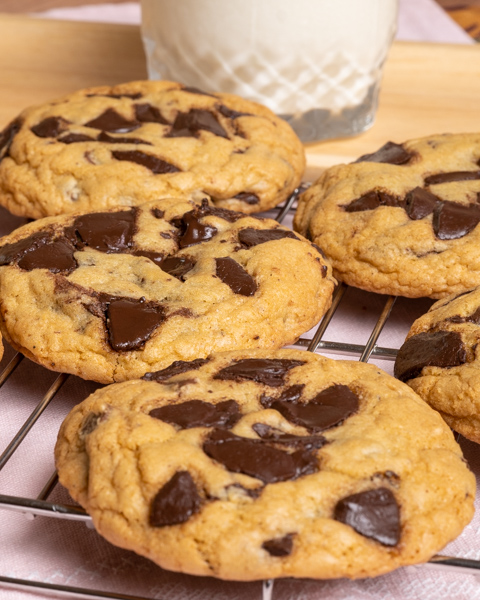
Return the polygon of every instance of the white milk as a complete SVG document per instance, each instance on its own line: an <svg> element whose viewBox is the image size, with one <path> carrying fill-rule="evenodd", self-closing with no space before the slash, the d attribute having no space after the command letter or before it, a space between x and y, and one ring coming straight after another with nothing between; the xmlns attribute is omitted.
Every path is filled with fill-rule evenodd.
<svg viewBox="0 0 480 600"><path fill-rule="evenodd" d="M288 119L304 141L357 133L371 125L375 113L382 66L395 31L398 0L142 0L142 26L150 78L175 80L211 92L230 92L261 103Z"/></svg>

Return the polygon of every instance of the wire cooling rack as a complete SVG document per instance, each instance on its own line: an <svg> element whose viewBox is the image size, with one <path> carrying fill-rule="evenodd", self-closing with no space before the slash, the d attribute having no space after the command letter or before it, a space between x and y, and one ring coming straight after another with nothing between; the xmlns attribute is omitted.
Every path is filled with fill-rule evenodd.
<svg viewBox="0 0 480 600"><path fill-rule="evenodd" d="M392 312L398 298L368 294L368 298L363 298L363 303L374 303L378 314L375 321L368 323L369 333L366 340L361 343L324 339L339 312L351 310L351 306L363 304L355 296L364 293L340 283L335 290L331 307L314 330L298 340L294 347L329 355L340 355L344 358L355 359L365 362L376 361L392 363L395 359L398 347L385 347L379 344L379 339L386 326L390 325L395 328L398 324L398 319L393 319ZM79 506L49 500L57 485L58 479L55 471L45 482L36 498L0 494L0 509L23 513L26 519L32 520L38 517L82 522L92 529L91 517ZM100 600L155 600L149 597L36 581L32 579L20 579L0 574L0 598L4 598L1 591L9 589L65 598ZM8 443L0 456L0 473L20 448L27 435L41 418L71 375L59 374L46 392ZM438 555L425 564L416 566L415 569L435 569L455 573L473 575L480 581L480 560ZM9 361L0 373L0 404L2 400L2 388L10 379L23 362L30 362L17 352ZM267 214L280 222L291 222L297 193L275 214ZM274 580L263 581L259 596L266 600L273 600ZM424 312L425 307L423 303L418 309Z"/></svg>

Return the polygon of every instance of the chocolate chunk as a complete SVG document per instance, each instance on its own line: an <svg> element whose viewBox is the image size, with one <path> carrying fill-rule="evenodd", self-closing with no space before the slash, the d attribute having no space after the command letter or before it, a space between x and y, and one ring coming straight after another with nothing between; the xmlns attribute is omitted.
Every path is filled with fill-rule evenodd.
<svg viewBox="0 0 480 600"><path fill-rule="evenodd" d="M233 223L247 216L245 213L240 212L231 210L209 205L207 201L203 201L201 206L197 210L197 214L203 217L208 216L214 216L222 219L228 222Z"/></svg>
<svg viewBox="0 0 480 600"><path fill-rule="evenodd" d="M222 258L216 258L216 276L220 278L235 294L246 296L250 296L254 295L257 289L257 285L254 279L239 263L228 257L224 257Z"/></svg>
<svg viewBox="0 0 480 600"><path fill-rule="evenodd" d="M69 133L57 139L60 142L66 144L78 143L83 142L93 141L97 141L96 138L92 138L92 137L85 134L79 133Z"/></svg>
<svg viewBox="0 0 480 600"><path fill-rule="evenodd" d="M161 266L162 262L163 262L165 257L164 254L151 251L134 250L132 253L134 256L145 257L149 259L153 262L158 266Z"/></svg>
<svg viewBox="0 0 480 600"><path fill-rule="evenodd" d="M93 432L97 427L100 422L105 419L105 413L89 413L84 420L80 432L80 434L84 436L89 434Z"/></svg>
<svg viewBox="0 0 480 600"><path fill-rule="evenodd" d="M74 222L73 226L81 239L84 245L106 253L120 253L128 251L133 245L133 237L135 230L137 209L133 208L125 211L91 213L77 217Z"/></svg>
<svg viewBox="0 0 480 600"><path fill-rule="evenodd" d="M265 408L271 408L273 402L280 400L280 401L297 402L302 396L305 385L303 384L297 384L283 389L279 397L273 397L265 395L261 395L260 402Z"/></svg>
<svg viewBox="0 0 480 600"><path fill-rule="evenodd" d="M165 212L166 211L157 208L153 208L151 211L152 213L155 218L160 219L164 218Z"/></svg>
<svg viewBox="0 0 480 600"><path fill-rule="evenodd" d="M297 425L303 426L310 431L315 432L319 432L337 425L341 423L347 418L358 411L359 402L357 397L347 386L338 384L325 389L311 400L305 403L299 403L279 398L271 404L271 408L276 410L282 414L287 420Z"/></svg>
<svg viewBox="0 0 480 600"><path fill-rule="evenodd" d="M141 124L137 121L131 121L120 114L112 108L108 108L99 116L85 123L85 126L110 132L125 133L137 129Z"/></svg>
<svg viewBox="0 0 480 600"><path fill-rule="evenodd" d="M108 304L106 313L110 344L115 351L127 351L140 349L151 336L159 325L166 320L165 312L163 307L153 303L146 302L143 298L139 299L117 299L113 298Z"/></svg>
<svg viewBox="0 0 480 600"><path fill-rule="evenodd" d="M214 379L239 381L246 380L252 381L273 387L279 387L285 384L285 379L290 369L306 364L304 361L285 359L251 359L242 359L220 370L214 377Z"/></svg>
<svg viewBox="0 0 480 600"><path fill-rule="evenodd" d="M154 372L147 373L141 378L144 380L151 381L155 381L159 383L162 383L172 377L189 371L198 369L209 362L209 359L200 358L190 361L175 361L167 368Z"/></svg>
<svg viewBox="0 0 480 600"><path fill-rule="evenodd" d="M429 366L448 368L464 364L467 360L466 350L460 334L456 332L439 330L435 332L424 332L413 336L406 340L398 352L395 363L394 376L403 381L407 381L420 375L423 368Z"/></svg>
<svg viewBox="0 0 480 600"><path fill-rule="evenodd" d="M221 114L227 118L234 119L235 119L242 116L254 116L249 113L237 111L226 106L222 104L216 106L216 108L220 114Z"/></svg>
<svg viewBox="0 0 480 600"><path fill-rule="evenodd" d="M276 538L266 541L262 544L262 548L266 550L271 556L280 557L287 556L291 554L293 547L293 535L295 534L290 533L280 538Z"/></svg>
<svg viewBox="0 0 480 600"><path fill-rule="evenodd" d="M183 255L178 256L171 256L166 258L161 262L160 266L162 270L173 276L181 281L184 281L184 276L191 270L192 270L196 263L193 259Z"/></svg>
<svg viewBox="0 0 480 600"><path fill-rule="evenodd" d="M434 212L433 219L433 229L435 234L439 239L444 240L458 239L465 236L477 226L480 221L480 207L477 205L464 205L453 202L443 202L437 206Z"/></svg>
<svg viewBox="0 0 480 600"><path fill-rule="evenodd" d="M18 266L27 271L31 271L35 269L47 269L51 272L56 273L60 272L65 273L72 272L77 266L74 256L75 249L71 242L63 238L56 240L47 242L23 254L18 262Z"/></svg>
<svg viewBox="0 0 480 600"><path fill-rule="evenodd" d="M134 163L144 166L155 174L163 174L179 172L180 170L175 166L155 156L136 150L130 151L112 151L112 155L116 160L133 162Z"/></svg>
<svg viewBox="0 0 480 600"><path fill-rule="evenodd" d="M14 138L20 129L23 123L23 119L18 118L8 124L0 133L0 163L3 158L9 155L9 151Z"/></svg>
<svg viewBox="0 0 480 600"><path fill-rule="evenodd" d="M480 179L480 171L458 171L456 172L448 172L436 174L431 175L424 178L425 185L432 185L453 182L461 181L476 180Z"/></svg>
<svg viewBox="0 0 480 600"><path fill-rule="evenodd" d="M404 165L410 162L414 155L410 152L406 151L403 146L392 142L386 142L380 149L373 153L364 155L357 159L355 162L371 162L386 163L396 165Z"/></svg>
<svg viewBox="0 0 480 600"><path fill-rule="evenodd" d="M156 408L150 411L149 415L160 420L178 425L181 429L185 429L199 427L207 427L230 428L234 426L241 417L238 404L233 400L229 400L223 401L217 404L212 404L199 400L191 400L181 403L168 405Z"/></svg>
<svg viewBox="0 0 480 600"><path fill-rule="evenodd" d="M179 241L179 246L181 249L207 241L213 237L217 232L216 228L207 224L201 223L199 219L203 216L202 212L198 210L193 210L184 214L178 223L181 230Z"/></svg>
<svg viewBox="0 0 480 600"><path fill-rule="evenodd" d="M53 239L53 234L48 232L36 232L28 237L11 244L6 244L0 248L0 266L15 263L21 268L28 271L38 268L44 268L54 272L70 272L76 268L77 264L73 256L75 249L70 240L65 238Z"/></svg>
<svg viewBox="0 0 480 600"><path fill-rule="evenodd" d="M53 137L57 137L67 129L70 122L61 117L48 117L36 125L31 128L32 132L37 136L42 138Z"/></svg>
<svg viewBox="0 0 480 600"><path fill-rule="evenodd" d="M418 220L423 218L432 213L437 205L440 201L440 199L429 191L419 187L417 187L407 193L405 200L405 209L409 218L413 220Z"/></svg>
<svg viewBox="0 0 480 600"><path fill-rule="evenodd" d="M261 440L240 437L228 431L220 429L214 429L206 439L203 445L204 452L210 457L224 465L229 471L245 474L259 479L266 483L271 483L296 479L301 476L318 471L318 461L314 453L308 450L301 449L291 454L276 448Z"/></svg>
<svg viewBox="0 0 480 600"><path fill-rule="evenodd" d="M189 518L200 510L202 501L192 477L188 471L178 471L159 491L154 498L152 502L149 523L152 527L162 527L175 525L183 523L189 520Z"/></svg>
<svg viewBox="0 0 480 600"><path fill-rule="evenodd" d="M318 449L325 445L327 441L324 437L320 435L300 436L291 434L287 434L275 429L268 425L261 423L256 423L251 426L252 428L259 437L264 440L272 443L290 446L293 447L301 447L307 449L314 448Z"/></svg>
<svg viewBox="0 0 480 600"><path fill-rule="evenodd" d="M251 192L242 192L235 195L234 198L238 199L250 205L254 205L259 203L260 201L259 197L255 194Z"/></svg>
<svg viewBox="0 0 480 600"><path fill-rule="evenodd" d="M170 123L163 117L158 108L154 106L147 103L134 105L135 113L136 120L140 122L152 122L167 125Z"/></svg>
<svg viewBox="0 0 480 600"><path fill-rule="evenodd" d="M360 534L387 546L396 546L400 540L400 510L394 495L388 488L378 488L349 496L339 501L335 507L334 516L335 520L339 521L351 527Z"/></svg>
<svg viewBox="0 0 480 600"><path fill-rule="evenodd" d="M108 143L127 144L134 144L136 145L141 144L148 145L152 145L152 143L148 141L141 138L129 137L117 137L110 135L106 132L102 131L99 135L97 139L100 142Z"/></svg>
<svg viewBox="0 0 480 600"><path fill-rule="evenodd" d="M357 212L373 210L381 206L397 207L402 206L402 204L399 198L385 192L376 190L373 190L354 200L347 205L343 205L344 210L347 212Z"/></svg>
<svg viewBox="0 0 480 600"><path fill-rule="evenodd" d="M251 228L246 228L239 231L238 235L238 239L244 248L250 248L257 245L286 238L289 238L297 240L299 239L292 231L280 229L263 229L263 230Z"/></svg>
<svg viewBox="0 0 480 600"><path fill-rule="evenodd" d="M475 310L473 314L467 316L461 317L459 315L455 316L445 319L445 321L455 323L463 323L468 322L480 325L480 307Z"/></svg>
<svg viewBox="0 0 480 600"><path fill-rule="evenodd" d="M202 130L210 132L217 136L223 137L228 139L228 134L218 121L216 116L211 111L203 109L192 109L187 113L178 112L170 132L166 137L197 137L199 132Z"/></svg>

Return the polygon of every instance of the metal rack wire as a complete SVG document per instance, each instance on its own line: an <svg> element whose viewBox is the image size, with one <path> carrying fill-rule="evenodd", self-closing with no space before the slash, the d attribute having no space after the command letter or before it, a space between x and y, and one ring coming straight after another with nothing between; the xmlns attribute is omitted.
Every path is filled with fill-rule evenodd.
<svg viewBox="0 0 480 600"><path fill-rule="evenodd" d="M373 358L394 361L398 349L378 346L377 341L389 318L396 301L395 297L386 297L379 316L365 344L358 344L324 340L323 337L341 303L347 289L346 285L340 284L335 291L331 307L320 322L311 339L307 338L300 338L295 345L308 351L336 354L366 362ZM0 508L23 513L28 518L32 519L37 516L84 522L87 526L92 527L91 518L80 506L54 503L49 500L58 480L55 472L45 483L39 495L35 498L31 498L0 494ZM59 595L64 598L111 600L154 600L149 598L97 590L8 577L0 574L0 592L2 588ZM0 456L0 472L19 448L28 433L43 414L67 380L69 376L61 373L55 379L46 393L38 403ZM427 564L417 565L418 569L434 569L472 575L480 579L480 561L439 555L434 557ZM24 357L17 352L0 374L0 390L21 363ZM295 200L295 193L275 217L281 223L291 210ZM271 579L262 583L263 600L272 600L274 583Z"/></svg>

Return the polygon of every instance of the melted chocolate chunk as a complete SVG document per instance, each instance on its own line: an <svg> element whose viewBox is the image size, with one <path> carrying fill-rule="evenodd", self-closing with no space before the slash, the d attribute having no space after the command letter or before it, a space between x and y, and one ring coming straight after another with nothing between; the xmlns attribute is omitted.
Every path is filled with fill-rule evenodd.
<svg viewBox="0 0 480 600"><path fill-rule="evenodd" d="M175 525L183 523L189 520L191 516L200 511L202 501L192 477L188 471L178 471L159 491L154 498L151 506L151 510L149 522L152 527L162 527Z"/></svg>
<svg viewBox="0 0 480 600"><path fill-rule="evenodd" d="M140 122L152 122L167 125L170 123L163 117L158 108L154 106L147 103L134 105L135 113L136 120Z"/></svg>
<svg viewBox="0 0 480 600"><path fill-rule="evenodd" d="M262 395L260 399L261 404L266 408L271 408L273 402L280 400L280 401L297 402L301 398L304 388L304 384L299 384L290 386L282 390L281 394L277 397L273 397Z"/></svg>
<svg viewBox="0 0 480 600"><path fill-rule="evenodd" d="M85 134L79 133L69 133L57 139L60 142L66 144L78 143L83 142L93 141L97 141L96 138L92 138L92 137Z"/></svg>
<svg viewBox="0 0 480 600"><path fill-rule="evenodd" d="M227 118L234 119L235 119L242 116L254 116L250 113L242 112L234 110L222 104L221 105L217 105L216 108L220 114L221 114Z"/></svg>
<svg viewBox="0 0 480 600"><path fill-rule="evenodd" d="M136 216L137 212L135 208L124 211L92 213L80 216L75 219L73 227L79 236L83 244L102 252L109 253L118 253L127 252L133 245L133 236L135 232Z"/></svg>
<svg viewBox="0 0 480 600"><path fill-rule="evenodd" d="M28 271L38 268L44 268L54 272L70 272L78 266L73 256L75 250L74 246L69 239L65 238L53 239L53 234L46 232L37 232L17 242L0 247L0 265L5 265L15 263L21 268Z"/></svg>
<svg viewBox="0 0 480 600"><path fill-rule="evenodd" d="M259 197L255 194L250 192L242 192L240 193L235 195L234 198L242 201L250 205L254 205L259 203L260 201Z"/></svg>
<svg viewBox="0 0 480 600"><path fill-rule="evenodd" d="M363 155L354 162L371 162L386 163L396 165L403 165L408 164L414 155L411 153L405 150L403 146L392 142L388 142L374 153Z"/></svg>
<svg viewBox="0 0 480 600"><path fill-rule="evenodd" d="M290 555L293 549L293 535L295 534L290 533L280 538L276 538L266 541L262 544L262 548L266 550L271 556L282 557Z"/></svg>
<svg viewBox="0 0 480 600"><path fill-rule="evenodd" d="M131 151L112 151L112 155L116 160L133 162L134 163L144 166L155 174L163 174L179 172L180 170L175 166L157 157L137 150Z"/></svg>
<svg viewBox="0 0 480 600"><path fill-rule="evenodd" d="M149 415L160 420L178 425L181 429L185 429L199 427L206 427L229 428L233 427L241 417L238 404L233 400L224 401L217 404L212 404L199 400L192 400L181 403L163 406L154 409L150 411Z"/></svg>
<svg viewBox="0 0 480 600"><path fill-rule="evenodd" d="M14 138L20 129L23 123L23 119L18 118L13 121L6 126L0 133L0 163L3 158L9 155L9 151Z"/></svg>
<svg viewBox="0 0 480 600"><path fill-rule="evenodd" d="M392 195L381 191L373 190L354 200L347 205L343 205L344 210L347 212L357 212L373 210L381 206L399 207L403 205L400 199Z"/></svg>
<svg viewBox="0 0 480 600"><path fill-rule="evenodd" d="M105 419L105 413L89 413L85 419L84 418L83 424L79 433L84 436L89 434L93 432L97 427L100 422Z"/></svg>
<svg viewBox="0 0 480 600"><path fill-rule="evenodd" d="M346 385L334 385L322 391L314 398L306 403L299 403L286 399L279 398L271 404L271 408L276 410L282 414L287 420L297 425L303 426L308 430L314 432L319 432L337 425L341 423L347 418L358 411L358 398Z"/></svg>
<svg viewBox="0 0 480 600"><path fill-rule="evenodd" d="M169 274L173 276L181 281L184 281L184 277L188 272L192 270L196 263L194 260L186 256L181 255L179 256L171 256L164 259L160 264L161 269Z"/></svg>
<svg viewBox="0 0 480 600"><path fill-rule="evenodd" d="M451 318L444 319L448 322L457 323L463 323L468 322L480 325L480 307L475 310L473 314L469 315L470 316L460 317L459 315L450 317Z"/></svg>
<svg viewBox="0 0 480 600"><path fill-rule="evenodd" d="M240 437L228 431L220 429L214 429L206 439L203 445L204 452L210 457L224 465L229 471L245 474L259 479L266 483L271 483L296 479L301 476L316 472L318 468L318 461L314 453L308 450L302 449L291 454L276 448L261 440Z"/></svg>
<svg viewBox="0 0 480 600"><path fill-rule="evenodd" d="M440 201L440 199L429 191L419 187L417 187L407 193L405 200L405 209L409 218L413 220L419 220L431 214Z"/></svg>
<svg viewBox="0 0 480 600"><path fill-rule="evenodd" d="M203 242L210 240L217 233L217 229L210 225L201 223L199 219L203 217L204 213L200 210L193 210L186 213L183 216L176 225L181 229L179 240L179 247L182 249Z"/></svg>
<svg viewBox="0 0 480 600"><path fill-rule="evenodd" d="M137 129L141 124L137 121L131 121L120 114L112 108L108 108L99 116L85 123L85 126L110 132L125 133Z"/></svg>
<svg viewBox="0 0 480 600"><path fill-rule="evenodd" d="M448 172L431 175L424 178L424 183L427 185L432 185L452 182L463 181L476 180L480 179L480 171L459 171L455 172Z"/></svg>
<svg viewBox="0 0 480 600"><path fill-rule="evenodd" d="M407 381L420 375L423 368L429 366L448 368L466 363L467 357L465 346L459 333L450 331L441 331L431 332L427 331L410 337L401 347L396 358L394 370L395 377L403 381Z"/></svg>
<svg viewBox="0 0 480 600"><path fill-rule="evenodd" d="M35 269L47 269L51 272L56 273L60 272L65 273L72 272L77 266L74 256L75 249L69 240L63 238L54 241L50 241L31 250L26 252L17 263L20 268L27 271L31 271Z"/></svg>
<svg viewBox="0 0 480 600"><path fill-rule="evenodd" d="M197 214L203 217L208 216L214 216L222 219L228 222L233 223L247 216L245 213L240 212L209 205L207 201L203 201L201 206L197 210Z"/></svg>
<svg viewBox="0 0 480 600"><path fill-rule="evenodd" d="M222 258L216 258L216 276L220 278L235 294L246 296L250 296L254 295L257 289L257 285L254 279L239 263L228 257L224 257Z"/></svg>
<svg viewBox="0 0 480 600"><path fill-rule="evenodd" d="M191 109L188 113L178 112L170 132L166 137L197 137L201 130L210 132L217 136L223 137L228 139L228 134L218 121L216 116L211 111L202 109Z"/></svg>
<svg viewBox="0 0 480 600"><path fill-rule="evenodd" d="M328 442L322 435L299 436L291 434L287 434L275 429L268 425L261 423L255 423L252 428L259 437L264 440L272 443L294 447L301 447L307 449L314 448L318 449L324 446Z"/></svg>
<svg viewBox="0 0 480 600"><path fill-rule="evenodd" d="M280 229L263 229L263 230L251 228L247 228L239 231L238 235L238 239L242 246L242 247L247 249L257 245L286 238L289 238L297 240L299 239L292 231Z"/></svg>
<svg viewBox="0 0 480 600"><path fill-rule="evenodd" d="M152 143L141 138L129 137L117 137L110 135L106 132L102 131L99 135L97 139L100 142L108 143L127 144L134 144L136 145L141 144L148 145L152 145Z"/></svg>
<svg viewBox="0 0 480 600"><path fill-rule="evenodd" d="M285 359L251 359L242 359L220 370L214 377L214 379L240 381L245 380L252 381L273 387L279 387L285 385L285 378L290 370L305 363L304 361Z"/></svg>
<svg viewBox="0 0 480 600"><path fill-rule="evenodd" d="M162 266L161 265L164 259L164 254L151 251L148 251L136 250L131 253L135 256L143 257L147 258L153 262L158 266Z"/></svg>
<svg viewBox="0 0 480 600"><path fill-rule="evenodd" d="M339 501L335 507L334 516L335 520L339 521L351 527L360 534L387 546L396 546L400 540L400 510L394 495L388 488L378 488L349 496Z"/></svg>
<svg viewBox="0 0 480 600"><path fill-rule="evenodd" d="M48 117L36 125L31 128L32 132L38 137L44 138L51 137L57 137L67 129L70 122L61 117Z"/></svg>
<svg viewBox="0 0 480 600"><path fill-rule="evenodd" d="M164 218L165 212L166 211L157 208L153 208L151 211L151 212L155 218L160 219Z"/></svg>
<svg viewBox="0 0 480 600"><path fill-rule="evenodd" d="M480 207L477 205L464 205L453 202L443 202L436 207L433 216L433 229L435 234L439 239L444 240L458 239L465 236L477 226L480 221Z"/></svg>
<svg viewBox="0 0 480 600"><path fill-rule="evenodd" d="M106 312L107 324L110 345L116 351L127 351L141 349L150 338L159 325L166 320L165 312L163 307L156 304L147 302L143 299L132 299L112 298L108 304Z"/></svg>
<svg viewBox="0 0 480 600"><path fill-rule="evenodd" d="M126 97L126 98L135 99L133 100L138 99L142 97L142 93L138 92L139 93L135 93L129 94L130 93L120 94L88 94L85 96L90 97L96 97L98 96L103 97L107 97L116 99L120 99Z"/></svg>
<svg viewBox="0 0 480 600"><path fill-rule="evenodd" d="M175 361L168 368L154 372L147 373L141 378L144 380L151 381L155 381L159 383L166 381L172 377L189 371L198 369L209 362L209 359L200 358L190 361Z"/></svg>

